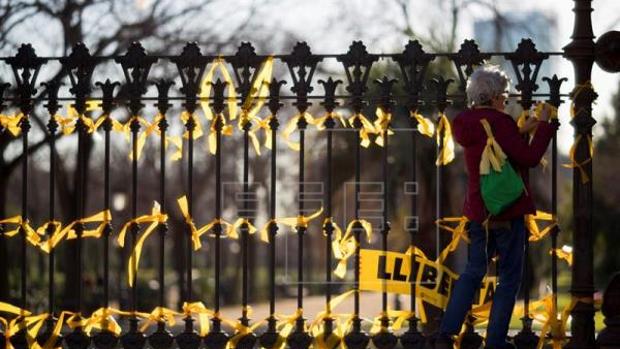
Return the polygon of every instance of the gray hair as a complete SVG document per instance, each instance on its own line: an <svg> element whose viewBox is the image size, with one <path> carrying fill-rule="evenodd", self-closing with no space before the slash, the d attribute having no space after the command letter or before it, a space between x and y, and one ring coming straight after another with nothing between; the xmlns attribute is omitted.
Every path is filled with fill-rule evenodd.
<svg viewBox="0 0 620 349"><path fill-rule="evenodd" d="M493 65L485 65L474 70L474 71L467 81L466 92L470 105L475 105L479 106L484 105L489 105L492 99L506 92L509 88L510 80L506 73L499 68L499 66Z"/></svg>

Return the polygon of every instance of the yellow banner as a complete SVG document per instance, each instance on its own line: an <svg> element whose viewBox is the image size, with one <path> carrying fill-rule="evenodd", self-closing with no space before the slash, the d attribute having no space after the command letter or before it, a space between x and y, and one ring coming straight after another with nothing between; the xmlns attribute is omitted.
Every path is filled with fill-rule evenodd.
<svg viewBox="0 0 620 349"><path fill-rule="evenodd" d="M421 298L424 302L443 309L447 306L454 283L458 278L458 274L441 264L418 255L415 256L415 263L412 270L411 265L411 256L405 253L391 252L385 252L378 250L360 249L360 289L367 291L383 291L384 287L388 293L410 294L412 282L416 283L416 297ZM478 294L474 299L474 306L484 304L491 301L495 290L495 277L488 277L483 280Z"/></svg>

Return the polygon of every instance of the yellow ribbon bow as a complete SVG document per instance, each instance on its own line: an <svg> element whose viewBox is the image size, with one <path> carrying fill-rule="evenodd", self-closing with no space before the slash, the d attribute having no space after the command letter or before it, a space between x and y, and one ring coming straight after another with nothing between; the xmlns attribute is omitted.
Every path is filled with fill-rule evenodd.
<svg viewBox="0 0 620 349"><path fill-rule="evenodd" d="M130 312L124 312L114 308L108 307L103 307L94 311L88 319L86 319L84 330L88 334L93 328L96 329L108 331L117 335L118 337L121 333L122 329L113 316L114 315L130 315Z"/></svg>
<svg viewBox="0 0 620 349"><path fill-rule="evenodd" d="M166 322L169 327L173 327L176 323L175 316L180 316L184 314L175 311L171 309L164 307L158 306L151 311L145 319L140 328L140 332L145 333L148 328L152 325L161 322Z"/></svg>
<svg viewBox="0 0 620 349"><path fill-rule="evenodd" d="M257 328L261 326L266 320L262 320L257 322L250 326L243 325L240 321L232 322L225 320L226 323L232 326L236 333L231 337L226 346L226 349L232 349L236 348L237 344L241 338L248 334L253 332ZM243 310L249 318L251 316L252 310L251 306L244 306Z"/></svg>
<svg viewBox="0 0 620 349"><path fill-rule="evenodd" d="M40 237L38 233L30 226L28 219L23 219L22 215L17 215L6 219L0 220L0 224L13 224L17 226L12 230L4 232L4 236L8 237L12 237L16 235L22 230L28 242L37 247L40 241Z"/></svg>
<svg viewBox="0 0 620 349"><path fill-rule="evenodd" d="M316 124L314 117L308 112L304 112L303 114L299 113L292 117L288 122L282 131L282 135L286 142L289 148L295 151L300 151L300 146L299 142L295 142L290 139L293 132L297 129L297 125L300 119L304 119L308 124L312 125Z"/></svg>
<svg viewBox="0 0 620 349"><path fill-rule="evenodd" d="M318 210L311 214L306 216L304 215L300 215L293 217L277 218L277 222L288 226L294 229L298 229L296 228L301 227L308 228L309 222L315 219L321 215L323 211L323 207L318 209Z"/></svg>
<svg viewBox="0 0 620 349"><path fill-rule="evenodd" d="M425 117L421 114L416 111L411 111L409 116L417 121L417 129L421 134L431 138L433 137L435 131L435 127L433 121Z"/></svg>
<svg viewBox="0 0 620 349"><path fill-rule="evenodd" d="M376 144L382 147L384 146L384 138L390 135L393 135L393 131L389 129L389 125L391 121L392 114L384 111L380 106L376 110L376 114L377 118L375 121L373 126L378 135L375 141Z"/></svg>
<svg viewBox="0 0 620 349"><path fill-rule="evenodd" d="M112 220L111 212L108 210L104 210L90 216L76 220L64 227L57 221L51 221L47 222L37 229L37 233L44 236L50 224L54 226L54 230L50 237L47 240L40 243L39 248L48 254L53 249L64 239L69 240L76 239L77 235L74 228L76 224L100 223L95 229L85 229L82 233L82 238L100 238L106 225Z"/></svg>
<svg viewBox="0 0 620 349"><path fill-rule="evenodd" d="M551 232L553 228L557 226L557 222L551 213L546 212L537 210L535 215L529 214L525 216L525 223L526 227L530 233L529 239L528 240L533 242L541 240L543 238ZM546 221L550 222L545 228L541 229L536 221Z"/></svg>
<svg viewBox="0 0 620 349"><path fill-rule="evenodd" d="M49 316L49 314L45 313L36 315L32 315L31 312L8 303L0 302L0 312L12 314L18 316L9 321L2 317L0 317L0 323L4 328L5 345L3 349L14 349L10 341L10 338L21 330L26 330L26 337L29 347L33 347L36 342L36 336L44 322Z"/></svg>
<svg viewBox="0 0 620 349"><path fill-rule="evenodd" d="M364 115L360 113L356 113L348 119L349 125L355 129L355 121L358 120L361 122L361 127L359 131L361 140L360 141L360 146L367 148L370 144L370 134L374 134L377 133L374 126Z"/></svg>
<svg viewBox="0 0 620 349"><path fill-rule="evenodd" d="M455 251L459 244L461 240L465 241L466 243L470 242L467 232L466 228L468 221L467 217L463 216L459 217L449 217L438 219L436 223L438 227L453 234L452 238L449 244L445 247L437 258L436 262L443 263L447 257L451 252ZM449 225L453 223L458 223L455 228Z"/></svg>
<svg viewBox="0 0 620 349"><path fill-rule="evenodd" d="M137 121L142 127L142 132L139 133L136 143L137 152L136 159L138 159L141 157L142 151L146 142L147 137L151 134L156 131L155 123L151 124L144 118L136 115L130 118L124 123L119 131L124 134L127 141L131 141L130 134L131 136L131 126L134 121ZM133 147L129 152L129 159L133 159Z"/></svg>
<svg viewBox="0 0 620 349"><path fill-rule="evenodd" d="M366 233L368 242L370 242L372 237L372 227L371 223L363 219L358 219L356 220L352 220L348 225L344 234L343 235L341 229L335 229L336 234L332 246L334 257L339 260L337 267L333 274L342 279L345 276L347 267L347 260L354 254L358 244L353 233L353 228L359 225Z"/></svg>
<svg viewBox="0 0 620 349"><path fill-rule="evenodd" d="M219 314L209 309L201 302L193 302L189 303L184 301L183 306L183 315L190 316L194 314L198 315L200 327L200 336L203 337L209 332L210 327L209 316L212 316L219 319L220 318Z"/></svg>
<svg viewBox="0 0 620 349"><path fill-rule="evenodd" d="M237 238L233 225L229 223L222 219L214 219L210 222L203 226L199 228L197 228L189 212L189 208L187 199L186 195L176 199L180 210L186 222L190 228L192 241L194 250L199 250L202 246L200 238L203 235L212 229L213 229L216 224L221 224L223 228L224 237Z"/></svg>
<svg viewBox="0 0 620 349"><path fill-rule="evenodd" d="M269 87L271 80L273 68L273 57L269 56L263 63L255 78L248 95L244 101L241 108L241 113L238 124L238 128L242 131L247 123L254 121L261 125L261 119L257 117L258 114L264 105L269 93ZM248 135L258 155L260 155L260 143L255 133L256 130L260 129L260 125L259 128L254 127L248 130Z"/></svg>
<svg viewBox="0 0 620 349"><path fill-rule="evenodd" d="M21 132L20 122L24 116L23 116L22 112L18 114L13 116L8 115L0 114L0 126L6 129L15 137L19 136Z"/></svg>
<svg viewBox="0 0 620 349"><path fill-rule="evenodd" d="M438 121L436 136L437 144L438 146L441 145L441 149L436 161L436 166L446 165L453 161L455 156L455 147L450 123L445 113L440 113Z"/></svg>
<svg viewBox="0 0 620 349"><path fill-rule="evenodd" d="M121 229L117 241L120 247L124 247L126 233L129 227L135 224L146 223L151 223L144 231L137 240L128 262L128 282L130 287L133 287L135 276L137 272L142 249L144 243L158 225L166 222L168 218L167 214L161 213L160 205L155 201L152 209L151 214L137 217L125 223Z"/></svg>
<svg viewBox="0 0 620 349"><path fill-rule="evenodd" d="M481 119L480 121L482 125L487 136L487 141L482 153L480 164L479 166L480 170L480 175L486 175L490 173L491 168L496 172L501 172L502 167L506 161L507 157L494 137L489 122L485 119Z"/></svg>

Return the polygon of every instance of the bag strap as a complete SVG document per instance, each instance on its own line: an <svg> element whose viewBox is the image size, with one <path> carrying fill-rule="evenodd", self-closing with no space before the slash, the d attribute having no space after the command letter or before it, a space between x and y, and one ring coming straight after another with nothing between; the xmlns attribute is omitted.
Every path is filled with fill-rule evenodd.
<svg viewBox="0 0 620 349"><path fill-rule="evenodd" d="M503 151L493 135L491 127L487 119L481 119L480 121L487 135L487 141L484 149L482 153L482 156L480 164L480 175L485 175L490 173L490 169L493 168L493 170L497 172L501 172L501 169L505 162L507 157Z"/></svg>

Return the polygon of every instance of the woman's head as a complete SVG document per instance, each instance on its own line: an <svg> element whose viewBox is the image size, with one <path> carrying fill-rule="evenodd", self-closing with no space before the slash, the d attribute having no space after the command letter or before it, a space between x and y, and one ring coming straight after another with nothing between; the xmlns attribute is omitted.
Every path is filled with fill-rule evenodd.
<svg viewBox="0 0 620 349"><path fill-rule="evenodd" d="M486 65L475 69L467 82L466 92L470 105L474 107L479 106L486 106L493 107L497 109L503 109L505 100L507 97L510 81L507 75L498 66L492 65Z"/></svg>

